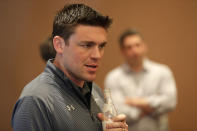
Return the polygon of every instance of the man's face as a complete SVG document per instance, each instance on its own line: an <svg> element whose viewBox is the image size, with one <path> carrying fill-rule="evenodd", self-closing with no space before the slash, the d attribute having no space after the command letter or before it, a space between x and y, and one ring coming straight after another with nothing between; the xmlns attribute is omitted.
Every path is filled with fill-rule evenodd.
<svg viewBox="0 0 197 131"><path fill-rule="evenodd" d="M146 46L142 39L139 35L130 35L132 36L128 36L124 39L123 43L122 52L126 60L131 64L137 64L142 61L143 58L146 52L147 51Z"/></svg>
<svg viewBox="0 0 197 131"><path fill-rule="evenodd" d="M99 66L99 63L104 53L104 48L107 42L107 33L105 29L101 27L95 26L79 25L75 28L75 32L69 37L67 45L65 45L63 50L62 57L62 62L64 67L71 77L78 81L92 81L94 80L96 76L96 72Z"/></svg>

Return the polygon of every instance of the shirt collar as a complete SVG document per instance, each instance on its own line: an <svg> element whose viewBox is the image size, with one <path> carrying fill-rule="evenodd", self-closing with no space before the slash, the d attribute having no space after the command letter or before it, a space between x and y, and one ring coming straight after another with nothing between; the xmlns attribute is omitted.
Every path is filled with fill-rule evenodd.
<svg viewBox="0 0 197 131"><path fill-rule="evenodd" d="M143 61L143 66L142 64L143 68L141 72L147 72L149 69L149 62L148 58L144 58ZM132 69L127 62L124 64L123 63L123 68L126 72L130 73L131 72L135 72L133 71L132 70Z"/></svg>
<svg viewBox="0 0 197 131"><path fill-rule="evenodd" d="M83 86L83 88L79 88L83 96L84 96L89 93L91 93L92 87L93 86L87 83L89 82L85 82Z"/></svg>
<svg viewBox="0 0 197 131"><path fill-rule="evenodd" d="M79 93L83 95L87 94L89 91L91 94L92 88L92 82L85 82L83 88L82 88L78 86L65 75L63 71L62 71L57 67L53 64L54 59L49 59L47 62L46 67L44 71L45 72L47 72L53 75L54 73L54 77L58 77L66 83L70 83L71 84L73 89L77 91Z"/></svg>

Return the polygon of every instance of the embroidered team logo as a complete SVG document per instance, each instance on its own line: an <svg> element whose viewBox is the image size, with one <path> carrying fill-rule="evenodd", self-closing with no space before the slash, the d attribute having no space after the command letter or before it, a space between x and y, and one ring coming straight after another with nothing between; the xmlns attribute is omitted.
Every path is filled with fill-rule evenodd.
<svg viewBox="0 0 197 131"><path fill-rule="evenodd" d="M66 105L65 109L69 111L74 111L75 109L75 108L71 103L70 105Z"/></svg>

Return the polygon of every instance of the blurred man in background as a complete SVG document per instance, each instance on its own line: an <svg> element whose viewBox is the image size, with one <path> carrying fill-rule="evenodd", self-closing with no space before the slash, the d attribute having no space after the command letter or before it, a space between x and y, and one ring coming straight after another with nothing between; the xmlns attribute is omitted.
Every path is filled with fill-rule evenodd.
<svg viewBox="0 0 197 131"><path fill-rule="evenodd" d="M42 73L27 85L26 85L21 94L20 97L15 106L12 117L12 126L14 131L102 131L102 124L100 120L103 118L99 106L96 101L96 99L102 100L102 94L100 88L93 83L99 64L104 52L104 48L107 42L107 31L112 21L108 16L104 16L97 12L93 9L83 4L70 4L72 5L67 5L57 13L53 23L53 45L56 52L55 59L48 60L46 67L43 73ZM123 131L127 131L128 127L125 121L125 116L117 116L111 123L107 124L107 130L112 131L116 130Z"/></svg>
<svg viewBox="0 0 197 131"><path fill-rule="evenodd" d="M39 49L40 55L42 59L45 63L50 59L55 58L56 53L53 47L52 39L53 41L52 37L49 36L44 42L40 44Z"/></svg>
<svg viewBox="0 0 197 131"><path fill-rule="evenodd" d="M152 61L146 57L147 50L147 46L142 36L138 31L134 30L127 30L122 33L119 40L121 52L125 60L124 64L112 70L106 77L105 84L105 88L111 88L112 98L117 109L119 113L125 113L127 116L127 122L129 126L130 131L168 131L168 125L167 114L175 108L176 104L176 88L175 81L172 74L171 70L165 65L157 63Z"/></svg>

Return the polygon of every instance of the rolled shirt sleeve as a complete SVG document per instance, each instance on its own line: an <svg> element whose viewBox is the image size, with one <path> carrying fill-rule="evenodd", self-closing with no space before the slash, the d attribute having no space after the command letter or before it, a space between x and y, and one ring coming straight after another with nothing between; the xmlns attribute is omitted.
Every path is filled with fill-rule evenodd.
<svg viewBox="0 0 197 131"><path fill-rule="evenodd" d="M146 99L151 107L155 108L155 110L154 114L162 114L167 112L175 108L177 103L177 94L175 81L172 73L167 67L163 72L161 77L160 80L159 85L158 92L154 94L147 97Z"/></svg>

